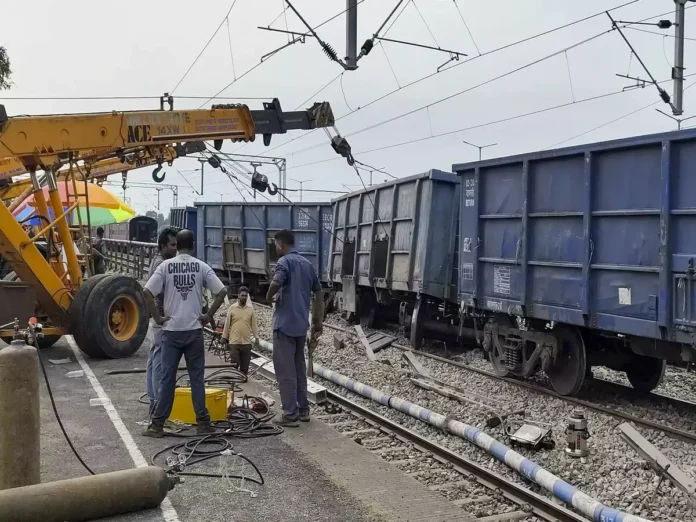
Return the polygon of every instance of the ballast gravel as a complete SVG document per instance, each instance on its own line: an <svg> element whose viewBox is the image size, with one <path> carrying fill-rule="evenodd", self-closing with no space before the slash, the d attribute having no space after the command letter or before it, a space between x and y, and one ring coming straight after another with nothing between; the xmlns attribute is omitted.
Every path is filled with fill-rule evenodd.
<svg viewBox="0 0 696 522"><path fill-rule="evenodd" d="M685 494L657 476L641 457L623 439L616 427L623 422L611 416L585 410L590 436L588 457L581 459L568 456L564 450L566 421L577 405L421 356L419 360L433 378L503 403L504 411L496 411L485 404L463 403L417 387L410 380L414 373L403 357L403 350L388 348L376 354L377 361L368 361L357 337L325 328L315 355L315 362L371 386L482 429L501 442L510 445L501 428L486 428L486 419L497 414L523 409L527 420L549 425L556 446L553 450L515 448L520 453L604 504L655 521L696 521L696 503ZM411 417L358 396L330 382L315 378L325 386L455 451L476 462L543 494L550 495L471 443L447 434ZM694 431L696 417L691 413L677 411L673 408L651 407L621 399L619 405L612 405L612 397L599 397L593 396L583 398L636 415L688 431ZM671 438L662 432L635 426L638 431L684 472L696 481L696 445ZM685 377L684 369L675 368L667 372L665 382L657 392L687 400L682 390L687 389L696 402L696 376ZM270 309L257 305L256 310L261 337L270 341L272 337ZM477 353L468 352L464 357L468 363L490 370L487 362ZM342 327L350 327L343 321L332 316L329 321ZM334 335L344 341L344 348L334 348ZM594 369L595 373L608 380L604 369Z"/></svg>

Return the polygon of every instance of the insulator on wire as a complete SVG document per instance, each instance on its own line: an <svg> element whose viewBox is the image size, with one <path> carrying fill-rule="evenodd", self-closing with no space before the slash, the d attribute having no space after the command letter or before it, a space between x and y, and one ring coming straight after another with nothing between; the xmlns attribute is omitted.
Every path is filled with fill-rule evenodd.
<svg viewBox="0 0 696 522"><path fill-rule="evenodd" d="M374 40L372 39L367 39L364 43L361 48L361 54L364 56L370 55L369 54L372 49L374 45Z"/></svg>
<svg viewBox="0 0 696 522"><path fill-rule="evenodd" d="M339 60L338 56L336 52L330 44L325 42L322 42L322 48L326 55L333 61L334 61L338 62Z"/></svg>

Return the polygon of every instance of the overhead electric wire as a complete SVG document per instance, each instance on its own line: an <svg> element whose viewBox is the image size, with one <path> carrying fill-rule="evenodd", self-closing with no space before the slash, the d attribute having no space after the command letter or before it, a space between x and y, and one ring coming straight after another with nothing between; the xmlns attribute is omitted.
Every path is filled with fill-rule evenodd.
<svg viewBox="0 0 696 522"><path fill-rule="evenodd" d="M675 36L671 34L661 33L655 31L651 31L628 26L629 27L625 27L630 30L649 34L656 35L663 37L676 38ZM696 38L692 38L684 37L684 40L689 41L696 41Z"/></svg>
<svg viewBox="0 0 696 522"><path fill-rule="evenodd" d="M567 51L585 44L607 34L611 33L614 29L609 29L571 45L509 71L484 81L473 86L469 87L425 105L408 111L382 121L346 134L344 137L351 137L385 125L427 109L450 100L461 95L472 91L504 78L560 55ZM289 155L297 155L326 145L323 142L300 150L289 153Z"/></svg>
<svg viewBox="0 0 696 522"><path fill-rule="evenodd" d="M472 61L533 40L553 33L603 15L607 12L611 12L638 2L642 0L630 0L630 1L614 7L574 21L508 44L502 46L486 52L459 63L442 71L437 71L426 75L376 98L352 111L337 118L337 122L355 113L372 105L380 102L398 92L440 74ZM267 152L278 149L295 141L311 135L318 129L314 129L291 139L276 146L268 150ZM664 15L660 14L644 19L647 20Z"/></svg>
<svg viewBox="0 0 696 522"><path fill-rule="evenodd" d="M537 110L504 118L486 122L433 135L414 139L398 143L367 150L355 152L354 155L358 155L371 153L390 149L443 137L458 133L486 127L497 124L503 123L559 109L614 96L624 94L631 91L620 90L590 97L572 102L568 102ZM326 159L289 167L291 169L297 169L328 162L336 161L343 159L339 157L334 157ZM671 79L658 82L663 83L671 81ZM685 78L696 75L694 72L693 74L685 76Z"/></svg>
<svg viewBox="0 0 696 522"><path fill-rule="evenodd" d="M662 101L658 100L621 116L613 119L595 127L587 131L585 131L572 137L556 143L544 149L544 150L551 149L585 135L593 132L621 120L631 116L637 113L662 103ZM693 82L683 89L685 91L696 84L696 82ZM695 73L688 76L693 76Z"/></svg>
<svg viewBox="0 0 696 522"><path fill-rule="evenodd" d="M0 100L5 100L58 101L64 100L71 101L109 100L147 100L145 99L159 100L162 96L8 96L1 95ZM255 96L238 96L234 97L214 97L215 99L228 100L272 100L272 96L263 97ZM213 98L202 96L173 96L174 99L204 99L209 100Z"/></svg>
<svg viewBox="0 0 696 522"><path fill-rule="evenodd" d="M467 23L459 6L457 3L457 0L453 0L453 2L458 13L469 35L469 36L477 51L478 55L482 55L479 48Z"/></svg>
<svg viewBox="0 0 696 522"><path fill-rule="evenodd" d="M195 65L207 48L228 18L232 10L236 4L237 0L233 0L233 1L227 13L220 23L216 30L213 33L208 41L193 62L184 74L176 85L170 92L173 94L189 73Z"/></svg>

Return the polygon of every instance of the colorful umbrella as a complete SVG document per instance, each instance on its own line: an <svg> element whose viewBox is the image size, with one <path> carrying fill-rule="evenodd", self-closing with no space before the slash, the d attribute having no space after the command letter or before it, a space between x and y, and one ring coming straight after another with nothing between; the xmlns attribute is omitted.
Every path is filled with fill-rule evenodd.
<svg viewBox="0 0 696 522"><path fill-rule="evenodd" d="M89 212L89 221L92 226L105 225L125 221L135 216L135 211L115 195L103 188L93 183L87 183L89 210L87 208L87 199L84 195L85 183L77 183L77 191L80 205L79 210L79 216L84 226L88 223L87 216ZM19 221L36 226L42 226L47 224L39 219L31 216L36 212L33 194L13 212L13 216ZM77 201L74 195L72 184L68 184L67 189L65 183L59 183L58 188L64 212ZM72 224L78 223L78 208L69 214L69 219ZM49 201L48 188L44 186L44 195L47 202ZM54 216L49 204L49 218L52 222Z"/></svg>

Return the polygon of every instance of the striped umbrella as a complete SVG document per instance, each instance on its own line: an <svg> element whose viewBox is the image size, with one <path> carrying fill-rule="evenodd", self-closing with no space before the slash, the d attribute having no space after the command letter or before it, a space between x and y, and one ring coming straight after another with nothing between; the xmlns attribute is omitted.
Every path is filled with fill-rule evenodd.
<svg viewBox="0 0 696 522"><path fill-rule="evenodd" d="M87 218L89 213L89 221L92 226L106 225L126 221L134 216L136 212L118 197L100 186L91 183L87 184L88 198L84 196L85 185L79 182L77 189L80 206L69 214L70 222L74 224L78 223L78 209L81 220L85 226L88 222ZM45 222L33 216L37 208L33 194L13 212L13 216L19 221L35 226L45 226ZM74 195L72 184L68 184L67 189L65 183L59 183L58 189L64 211L76 203ZM52 221L55 217L49 204L49 214L48 218ZM47 202L49 201L48 188L44 187L44 195ZM87 198L89 202L89 210L87 206Z"/></svg>

